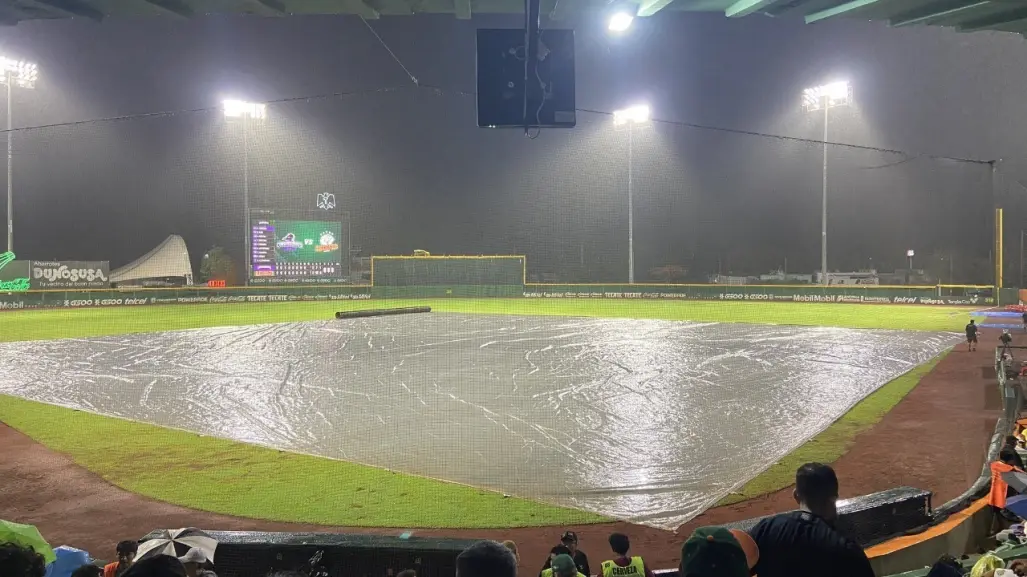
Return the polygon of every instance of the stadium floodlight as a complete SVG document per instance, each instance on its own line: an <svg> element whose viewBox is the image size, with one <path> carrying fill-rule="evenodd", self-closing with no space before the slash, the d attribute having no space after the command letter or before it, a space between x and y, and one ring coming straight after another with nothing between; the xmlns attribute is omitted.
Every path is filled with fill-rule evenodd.
<svg viewBox="0 0 1027 577"><path fill-rule="evenodd" d="M243 140L242 144L243 160L243 201L245 241L245 282L248 286L251 272L252 255L251 238L253 233L250 223L250 214L248 184L248 134L250 121L257 120L262 121L267 119L266 104L234 99L224 99L222 103L223 116L227 119L242 119L242 125Z"/></svg>
<svg viewBox="0 0 1027 577"><path fill-rule="evenodd" d="M823 111L824 117L822 200L821 284L828 284L827 249L827 195L828 167L827 163L828 141L828 114L830 109L840 106L846 106L852 104L852 87L848 81L837 81L805 89L802 94L802 103L803 109L809 112Z"/></svg>
<svg viewBox="0 0 1027 577"><path fill-rule="evenodd" d="M648 122L650 115L650 108L646 105L638 105L631 107L614 111L613 116L615 125L622 125L630 123L641 123Z"/></svg>
<svg viewBox="0 0 1027 577"><path fill-rule="evenodd" d="M627 125L628 139L628 257L628 284L634 284L633 219L633 134L635 125L649 122L650 110L649 105L638 105L614 111L613 115L614 125L619 126Z"/></svg>
<svg viewBox="0 0 1027 577"><path fill-rule="evenodd" d="M224 116L227 118L246 118L262 120L266 118L266 105L263 103L250 102L241 100L227 99L222 102Z"/></svg>
<svg viewBox="0 0 1027 577"><path fill-rule="evenodd" d="M634 15L627 11L617 11L611 15L608 21L608 30L612 32L619 33L628 30L631 26L635 17Z"/></svg>
<svg viewBox="0 0 1027 577"><path fill-rule="evenodd" d="M0 56L0 83L6 85L7 119L7 252L13 252L13 105L12 91L14 87L30 89L34 88L38 77L38 66L33 63L4 56Z"/></svg>
<svg viewBox="0 0 1027 577"><path fill-rule="evenodd" d="M847 81L839 81L819 86L811 87L804 90L802 96L803 107L808 111L818 111L823 109L841 106L851 105L852 97L851 84Z"/></svg>

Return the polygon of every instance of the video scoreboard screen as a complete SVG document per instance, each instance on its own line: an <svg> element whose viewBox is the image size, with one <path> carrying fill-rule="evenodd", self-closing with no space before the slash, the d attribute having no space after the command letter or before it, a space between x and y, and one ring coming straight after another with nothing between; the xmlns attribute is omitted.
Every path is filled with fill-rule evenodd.
<svg viewBox="0 0 1027 577"><path fill-rule="evenodd" d="M251 222L251 278L258 282L317 281L329 282L336 281L349 272L344 259L348 257L348 247L344 241L342 222L277 219L273 217L252 217Z"/></svg>

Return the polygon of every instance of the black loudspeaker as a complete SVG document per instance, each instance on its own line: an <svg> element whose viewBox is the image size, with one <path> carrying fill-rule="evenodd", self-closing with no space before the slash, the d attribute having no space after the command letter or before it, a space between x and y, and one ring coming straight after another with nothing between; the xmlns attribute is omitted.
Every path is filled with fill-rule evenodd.
<svg viewBox="0 0 1027 577"><path fill-rule="evenodd" d="M478 29L477 34L477 119L479 127L517 128L524 126L525 62L525 32L521 29ZM568 128L576 126L574 35L573 29L541 30L539 38L537 76L529 78L527 112L528 125L532 127Z"/></svg>
<svg viewBox="0 0 1027 577"><path fill-rule="evenodd" d="M455 573L455 561L458 554L476 541L469 540L413 537L408 538L367 535L317 533L287 533L206 531L210 536L218 541L214 563L217 575L221 577L263 577L274 571L291 570L302 570L310 566L310 560L319 554L319 566L331 577L391 577L405 569L414 569L419 577L452 577ZM145 541L154 535L150 534L141 540Z"/></svg>
<svg viewBox="0 0 1027 577"><path fill-rule="evenodd" d="M838 501L838 518L835 525L838 530L865 548L886 540L929 525L933 519L931 508L931 492L909 487L900 487L889 490L844 500ZM765 517L761 517L731 524L730 527L749 530Z"/></svg>

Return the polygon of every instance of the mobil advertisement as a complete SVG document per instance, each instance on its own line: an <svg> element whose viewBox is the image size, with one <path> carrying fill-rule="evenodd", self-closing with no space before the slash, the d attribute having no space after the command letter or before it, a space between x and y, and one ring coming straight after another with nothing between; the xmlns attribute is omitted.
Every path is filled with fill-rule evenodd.
<svg viewBox="0 0 1027 577"><path fill-rule="evenodd" d="M30 281L32 290L59 289L104 289L110 287L109 274L109 261L31 261L31 272Z"/></svg>

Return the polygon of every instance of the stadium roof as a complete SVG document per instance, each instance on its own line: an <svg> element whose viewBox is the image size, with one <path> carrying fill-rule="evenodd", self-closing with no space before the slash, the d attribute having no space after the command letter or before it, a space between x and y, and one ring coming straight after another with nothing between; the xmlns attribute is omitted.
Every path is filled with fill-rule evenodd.
<svg viewBox="0 0 1027 577"><path fill-rule="evenodd" d="M183 277L187 279L187 284L191 284L192 278L192 270L187 247L183 237L176 235L171 235L149 252L132 262L111 272L110 277L111 282L115 284L127 284L137 281L149 279L175 277Z"/></svg>
<svg viewBox="0 0 1027 577"><path fill-rule="evenodd" d="M250 14L264 16L327 14L353 14L371 18L387 15L406 15L418 13L453 13L457 18L468 19L474 13L523 13L523 0L3 0L0 4L0 22L12 24L25 20L63 18L80 18L98 21L108 18L138 16L159 16L189 18L212 14ZM730 18L759 14L804 18L807 23L836 18L852 18L888 22L891 26L920 25L952 27L961 31L994 30L1027 34L1027 1L1023 0L632 0L639 4L639 16L651 16L664 10L707 12L719 12ZM570 12L609 7L609 0L542 0L542 13L547 14L557 5L556 19Z"/></svg>

